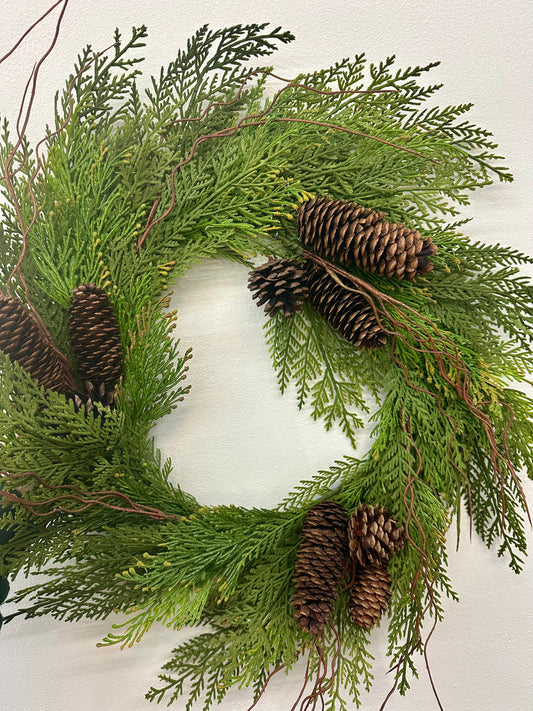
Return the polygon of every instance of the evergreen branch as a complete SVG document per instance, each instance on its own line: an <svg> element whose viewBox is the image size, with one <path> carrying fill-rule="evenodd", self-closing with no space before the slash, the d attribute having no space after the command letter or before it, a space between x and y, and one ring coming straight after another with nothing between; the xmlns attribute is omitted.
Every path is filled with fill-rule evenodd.
<svg viewBox="0 0 533 711"><path fill-rule="evenodd" d="M309 306L305 305L301 313L297 314L288 322L278 315L267 325L267 336L282 392L287 386L290 377L295 379L299 409L309 402L313 419L324 419L326 429L330 429L337 420L354 447L356 447L356 430L363 427L364 423L358 412L369 413L363 392L365 387L370 387L377 399L379 376L370 355L359 352L348 344ZM356 412L351 411L352 406L356 408Z"/></svg>
<svg viewBox="0 0 533 711"><path fill-rule="evenodd" d="M102 647L116 644L120 644L121 648L130 647L139 642L156 621L168 627L176 630L186 625L194 626L200 619L211 589L210 580L199 590L192 590L190 586L178 587L164 590L159 588L154 590L142 585L143 581L142 575L132 576L132 571L136 569L132 567L129 571L125 571L122 575L129 580L137 578L144 592L151 592L150 600L141 610L136 605L128 610L129 617L126 621L113 625L113 630L125 630L118 633L109 632L104 639L98 646Z"/></svg>
<svg viewBox="0 0 533 711"><path fill-rule="evenodd" d="M179 340L175 340L171 336L176 324L176 313L161 314L161 305L150 304L138 315L135 331L130 334L126 363L124 385L120 394L120 406L132 428L138 427L147 434L156 421L161 417L171 412L190 390L190 386L178 386L186 377L188 369L187 363L192 356L189 348L182 357L178 357Z"/></svg>
<svg viewBox="0 0 533 711"><path fill-rule="evenodd" d="M166 106L172 103L182 116L195 114L206 97L212 98L223 95L242 82L243 78L242 64L252 58L269 55L275 50L277 42L288 43L294 39L293 35L278 28L265 33L262 31L267 27L267 23L260 25L237 25L230 28L212 31L204 24L188 42L186 50L180 50L175 61L170 64L166 70L161 69L159 80L152 79L152 90L147 90L147 95L157 114L161 115Z"/></svg>

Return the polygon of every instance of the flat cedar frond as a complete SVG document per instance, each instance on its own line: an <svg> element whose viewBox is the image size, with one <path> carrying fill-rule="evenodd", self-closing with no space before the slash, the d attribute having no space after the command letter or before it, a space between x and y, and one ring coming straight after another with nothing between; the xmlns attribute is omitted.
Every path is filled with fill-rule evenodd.
<svg viewBox="0 0 533 711"><path fill-rule="evenodd" d="M158 419L171 412L190 390L190 386L179 385L186 377L188 369L187 363L192 356L190 348L181 357L178 353L179 340L170 338L176 324L176 313L162 313L161 304L150 304L138 314L135 329L130 333L129 346L125 361L125 369L124 384L120 393L122 408L129 421L144 429L147 434Z"/></svg>
<svg viewBox="0 0 533 711"><path fill-rule="evenodd" d="M130 647L139 642L154 623L158 622L174 629L179 629L186 625L193 625L201 618L211 587L210 581L200 590L194 590L187 586L175 589L152 588L150 600L144 607L134 606L128 611L129 616L124 622L113 625L113 629L119 632L110 632L98 646L102 647L116 644L120 644L121 648ZM126 578L131 576L128 570L123 573ZM142 576L140 576L140 583L142 587Z"/></svg>
<svg viewBox="0 0 533 711"><path fill-rule="evenodd" d="M288 321L279 316L270 320L265 326L274 364L282 392L286 389L291 379L295 380L298 408L310 404L313 419L323 419L328 430L337 422L355 447L357 430L364 426L363 415L370 411L366 401L369 389L376 397L379 390L380 375L372 354L358 351L341 338L307 303L302 311Z"/></svg>
<svg viewBox="0 0 533 711"><path fill-rule="evenodd" d="M200 28L188 42L185 50L179 50L176 58L166 70L162 69L158 80L152 79L152 89L146 91L150 102L159 115L169 103L174 110L177 106L180 117L197 115L205 98L211 101L226 97L231 90L238 88L250 70L242 67L245 62L252 58L270 55L276 48L276 43L287 43L294 39L293 35L278 28L265 32L266 24L243 25L213 31L206 25Z"/></svg>

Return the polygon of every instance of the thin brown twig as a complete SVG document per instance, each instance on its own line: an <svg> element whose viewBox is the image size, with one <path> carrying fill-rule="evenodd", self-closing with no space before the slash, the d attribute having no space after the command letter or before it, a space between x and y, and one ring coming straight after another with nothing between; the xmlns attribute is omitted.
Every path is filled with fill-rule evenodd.
<svg viewBox="0 0 533 711"><path fill-rule="evenodd" d="M388 670L387 675L395 671L397 672L404 663L407 657L411 656L421 644L421 640L416 638L416 642L411 643L410 640L407 644L407 651L402 655L397 663ZM393 685L380 707L379 711L384 711L385 708L388 702L396 690L399 682L399 675L397 674Z"/></svg>
<svg viewBox="0 0 533 711"><path fill-rule="evenodd" d="M49 9L45 11L41 17L32 24L23 34L15 44L5 55L0 58L0 65L12 54L13 54L23 41L31 32L34 28L42 22L57 6L61 4L65 0L59 0L52 5Z"/></svg>
<svg viewBox="0 0 533 711"><path fill-rule="evenodd" d="M510 454L508 442L508 436L511 428L515 420L515 414L513 408L507 403L501 400L497 400L498 404L508 410L510 414L509 421L504 429L502 433L502 442L506 456L510 461ZM505 483L502 476L500 479L500 492L503 512L505 510ZM518 477L514 476L513 478L523 501L525 501L525 493ZM490 401L484 401L479 403L480 406L487 406L493 403ZM502 534L503 536L505 522L502 518ZM529 512L526 507L526 511L529 516ZM531 525L531 517L528 517Z"/></svg>
<svg viewBox="0 0 533 711"><path fill-rule="evenodd" d="M309 697L308 704L314 698L313 710L314 709L319 698L323 709L325 705L324 698L326 692L332 688L335 679L336 671L336 664L341 652L341 640L338 632L329 619L326 622L336 638L336 649L331 661L331 676L329 681L325 686L321 686L327 674L327 666L323 653L320 655L319 666L321 662L324 667L324 672L321 678L319 673L315 687L315 689ZM308 708L303 706L303 702L302 704L303 711Z"/></svg>
<svg viewBox="0 0 533 711"><path fill-rule="evenodd" d="M300 691L297 698L291 707L290 711L296 711L304 693L306 688L309 681L309 677L310 677L309 673L312 657L312 653L310 652L308 659L304 676L304 682ZM300 711L305 700L305 698L300 707Z"/></svg>
<svg viewBox="0 0 533 711"><path fill-rule="evenodd" d="M9 479L24 479L30 476L38 481L42 487L55 491L66 490L67 493L40 501L31 501L0 489L0 496L15 504L19 504L23 506L35 516L44 517L59 513L77 514L95 505L100 505L106 508L123 512L144 514L156 520L177 519L181 517L175 514L168 514L154 507L136 503L127 494L114 490L106 490L85 492L74 485L53 485L35 472L27 472L19 474L9 474ZM62 506L54 508L45 512L40 512L33 510L37 507L45 506L64 500L77 501L85 505L74 509ZM111 504L105 500L109 498L116 498L121 499L127 503L128 507Z"/></svg>
<svg viewBox="0 0 533 711"><path fill-rule="evenodd" d="M298 696L291 709L291 711L295 711L304 693L309 680L309 671L311 663L312 655L317 644L319 638L315 639L315 640L308 656L306 667L304 674L304 682L302 686Z"/></svg>
<svg viewBox="0 0 533 711"><path fill-rule="evenodd" d="M423 463L421 454L411 433L409 419L404 422L402 412L402 429L409 439L418 459L417 469L412 471L407 484L404 490L403 499L408 512L408 516L405 527L406 537L410 543L421 555L418 569L412 582L410 594L414 603L416 599L415 588L422 569L423 569L424 580L429 597L428 603L422 612L418 614L415 624L415 634L421 640L420 624L429 608L433 606L434 614L434 622L424 642L423 651L426 668L432 689L440 710L444 711L432 675L427 650L429 642L436 628L438 617L438 611L434 595L434 580L430 581L428 576L429 562L426 549L427 541L425 532L419 520L414 511L414 483L418 478L421 472ZM412 517L421 533L423 544L422 549L415 543L409 533L409 522ZM410 505L407 504L406 497L408 488L410 492Z"/></svg>
<svg viewBox="0 0 533 711"><path fill-rule="evenodd" d="M39 141L35 147L36 163L35 169L28 182L28 190L33 208L33 215L31 221L27 227L23 232L23 243L21 252L19 258L8 279L6 285L6 290L9 295L9 290L10 284L17 271L26 291L26 297L29 302L28 288L21 272L21 267L27 251L28 243L28 235L31 229L36 222L38 213L36 200L33 185L38 174L41 168L41 159L39 151L42 145L61 133L66 127L72 118L73 112L73 102L72 91L75 83L82 74L87 71L94 62L104 54L117 45L116 42L94 55L79 71L70 81L67 92L68 104L68 111L66 116L59 127L54 131Z"/></svg>
<svg viewBox="0 0 533 711"><path fill-rule="evenodd" d="M90 501L74 494L57 497L53 497L41 502L31 501L7 492L0 491L0 497L4 498L11 503L20 505L27 509L33 516L40 517L49 517L58 513L65 513L75 515L83 512L95 505L99 505L113 510L130 513L146 513L140 509L124 507L110 504L101 499L97 499ZM75 508L68 508L64 506L59 506L44 512L35 511L35 507L47 505L59 501L63 501L69 499L80 502L85 505ZM146 514L151 517L160 521L161 517L156 516L151 512Z"/></svg>
<svg viewBox="0 0 533 711"><path fill-rule="evenodd" d="M323 687L322 692L324 693L330 690L333 685L336 674L336 665L339 657L341 653L342 647L341 639L338 630L334 626L328 618L327 624L333 633L336 640L336 649L331 661L331 676L330 680L327 685Z"/></svg>
<svg viewBox="0 0 533 711"><path fill-rule="evenodd" d="M10 174L12 178L18 171L23 169L26 164L28 159L28 155L26 143L24 140L24 135L21 129L20 124L26 99L30 85L33 79L35 69L35 65L34 65L25 86L16 123L16 134L19 141L22 154L22 158L17 169Z"/></svg>
<svg viewBox="0 0 533 711"><path fill-rule="evenodd" d="M423 648L423 654L425 662L426 670L434 696L436 700L439 707L440 711L445 711L439 696L433 676L430 664L427 650L429 642L436 628L438 621L436 617L435 618L431 628L425 640Z"/></svg>
<svg viewBox="0 0 533 711"><path fill-rule="evenodd" d="M259 695L255 699L253 703L246 711L252 711L257 705L264 694L266 690L268 684L274 675L276 674L288 665L284 663L274 669L267 677L262 688L261 689Z"/></svg>
<svg viewBox="0 0 533 711"><path fill-rule="evenodd" d="M157 514L164 514L159 509L150 506L137 504L127 495L121 492L114 490L103 490L95 492L85 492L78 487L72 484L53 485L35 472L24 472L26 473L12 474L7 474L10 478L19 479L29 476L34 478L44 487L53 490L71 489L81 495L92 494L118 495L132 505L138 506L142 506L145 510L149 510ZM174 515L170 515L174 517L179 517Z"/></svg>
<svg viewBox="0 0 533 711"><path fill-rule="evenodd" d="M388 693L381 706L380 707L379 711L384 711L386 706L388 702L395 692L398 685L399 679L398 675L396 677L392 687Z"/></svg>
<svg viewBox="0 0 533 711"><path fill-rule="evenodd" d="M81 69L71 80L67 89L67 98L69 107L69 111L60 128L42 138L36 145L35 152L37 157L36 164L36 169L30 179L30 183L33 184L41 165L39 153L39 149L43 144L48 142L66 128L72 116L73 110L73 103L72 92L75 81L93 64L93 62L114 47L118 46L117 41L103 50L95 54ZM23 160L16 169L9 174L13 177L24 168L27 161ZM5 178L2 174L0 181L5 181ZM20 132L17 133L20 137Z"/></svg>
<svg viewBox="0 0 533 711"><path fill-rule="evenodd" d="M189 117L181 117L170 122L165 128L165 132L174 125L186 122L200 122L206 117L210 110L216 107L227 107L233 105L238 102L241 97L246 85L250 79L258 74L262 74L266 77L271 77L287 84L283 91L292 88L300 88L310 92L325 96L329 96L371 94L381 94L398 93L398 89L364 90L321 90L311 86L293 81L293 80L284 78L267 69L259 68L251 71L247 74L233 98L227 101L216 101L209 104L202 112L199 116Z"/></svg>
<svg viewBox="0 0 533 711"><path fill-rule="evenodd" d="M15 210L20 226L23 232L25 229L24 221L19 203L13 186L10 177L9 169L22 142L22 137L25 135L36 93L38 75L41 67L44 62L52 52L58 39L62 22L69 0L63 0L63 6L57 21L55 30L52 41L48 48L38 61L32 71L29 81L31 88L30 96L23 123L17 140L8 155L4 169L4 177L7 184L7 188ZM24 110L24 104L22 104L20 110L19 119ZM19 121L16 126L20 126Z"/></svg>
<svg viewBox="0 0 533 711"><path fill-rule="evenodd" d="M415 622L415 626L411 639L414 635L415 641L407 643L407 650L395 665L389 669L389 673L397 671L422 643L422 639L420 629L421 623L431 606L435 611L435 618L431 629L423 645L423 654L426 668L432 689L440 709L443 710L432 675L427 652L428 643L437 625L437 608L433 592L434 583L428 580L428 569L429 561L426 551L426 535L414 511L414 494L413 485L421 471L422 465L422 459L421 454L410 432L409 422L404 424L402 411L402 429L411 441L410 445L406 445L409 452L412 445L417 455L418 461L417 472L411 474L404 490L403 495L404 506L408 512L408 516L405 529L406 533L406 538L421 555L421 561L411 587L410 596L413 602L416 602L414 587L423 566L424 568L424 578L429 597L428 602L423 610L418 612ZM411 518L414 519L422 535L423 541L423 550L414 542L409 532L409 523ZM385 707L397 688L400 676L396 674L394 683L380 707L380 711L384 711ZM407 504L407 493L409 489L411 494L411 503Z"/></svg>
<svg viewBox="0 0 533 711"><path fill-rule="evenodd" d="M342 588L341 592L345 592L353 586L355 582L357 571L357 562L354 556L348 560L347 566L347 570L350 574L350 579L349 583Z"/></svg>
<svg viewBox="0 0 533 711"><path fill-rule="evenodd" d="M296 708L306 688L309 678L309 670L312 656L318 644L318 636L314 641L310 649L304 675L304 683L295 702L290 711L295 711ZM247 711L252 711L257 705L265 693L268 685L272 678L280 671L287 667L287 663L283 663L270 672L265 681L259 693L250 707L248 707ZM299 651L294 661L297 661L300 655Z"/></svg>
<svg viewBox="0 0 533 711"><path fill-rule="evenodd" d="M37 166L30 179L30 187L36 179L41 164L39 151L41 146L60 134L67 126L70 122L73 114L73 89L76 82L92 65L97 60L112 49L117 47L119 43L114 42L102 50L94 54L70 81L67 90L68 111L59 128L47 135L36 144L35 151L37 158Z"/></svg>
<svg viewBox="0 0 533 711"><path fill-rule="evenodd" d="M472 510L471 484L467 474L455 462L451 454L451 447L456 437L458 429L458 423L450 414L446 412L442 404L442 401L439 395L425 388L418 386L411 382L405 364L394 357L394 350L396 335L394 335L391 344L391 357L396 364L400 367L403 373L406 384L414 391L429 395L435 399L439 411L451 424L453 431L447 443L447 453L448 459L452 466L459 474L464 479L467 490L470 514ZM472 538L473 532L473 519L471 514L470 516L470 538Z"/></svg>
<svg viewBox="0 0 533 711"><path fill-rule="evenodd" d="M439 331L433 321L409 306L380 291L367 282L311 252L304 250L301 256L316 263L322 267L355 284L366 296L369 301L376 302L373 307L380 323L386 333L400 339L411 349L434 357L441 376L449 386L455 390L470 412L481 424L486 435L495 479L501 481L504 476L502 466L510 473L519 490L530 522L531 518L527 501L522 486L507 452L500 452L494 427L490 418L475 401L471 393L472 381L471 375L460 354L456 344ZM403 370L408 386L413 387L408 378L405 366L392 352L393 361ZM388 307L392 307L402 315L402 320L395 319ZM377 311L391 324L393 330L385 327ZM402 331L406 332L419 347L402 335ZM505 521L505 510L502 505L502 531ZM436 397L434 393L428 392L431 396ZM416 320L422 321L421 326Z"/></svg>
<svg viewBox="0 0 533 711"><path fill-rule="evenodd" d="M317 669L317 677L313 688L311 694L304 698L300 707L300 711L307 711L312 700L314 703L313 710L316 706L317 701L319 698L323 701L322 684L327 674L327 665L325 660L324 651L321 644L316 644L316 651L319 658Z"/></svg>
<svg viewBox="0 0 533 711"><path fill-rule="evenodd" d="M10 168L21 145L25 155L24 139L31 114L36 94L38 76L41 67L52 52L57 42L63 20L69 0L62 0L63 5L56 23L54 34L51 43L33 68L25 89L17 120L17 140L8 154L4 168L3 175L8 193L10 197L23 238L23 258L26 251L26 242L29 227L26 227L13 182ZM27 303L33 314L40 330L65 367L65 376L69 381L72 388L77 389L75 383L70 374L70 369L67 358L58 349L38 312L33 305L29 296L29 289L23 277L21 281L25 290ZM30 228L35 221L37 208L33 191L29 190L32 202L34 217L30 224ZM30 85L28 105L24 108ZM6 290L10 297L9 281ZM22 160L26 161L26 154Z"/></svg>
<svg viewBox="0 0 533 711"><path fill-rule="evenodd" d="M419 520L414 513L414 491L413 484L418 478L421 472L423 463L421 454L411 433L409 424L403 422L403 411L401 427L403 431L409 439L411 444L415 451L418 459L417 469L410 474L407 484L404 490L404 504L408 513L405 526L406 536L409 542L419 553L421 557L419 565L412 582L410 591L411 599L415 602L415 589L421 573L424 562L428 562L426 550L427 541L425 532ZM411 518L413 518L421 534L423 542L422 550L409 535L409 526ZM411 496L411 506L408 506L406 499L407 491L409 491Z"/></svg>
<svg viewBox="0 0 533 711"><path fill-rule="evenodd" d="M261 112L243 117L234 125L209 134L201 135L194 141L187 158L183 160L175 166L170 175L171 200L167 209L155 220L148 220L144 231L135 248L137 253L144 244L148 235L155 225L168 216L175 207L175 177L179 169L191 162L199 145L211 139L230 137L243 128L254 127L265 125L268 121L281 122L302 123L336 130L360 137L370 139L402 151L409 153L438 164L437 160L406 147L375 136L344 127L336 124L308 119L292 117L267 117L283 93L296 86L321 94L332 95L346 92L325 91L304 85L290 83L277 92L268 106ZM224 106L235 102L244 88L242 84L237 97L228 102L221 102ZM186 117L175 122L184 121L200 120L199 117ZM207 109L220 103L215 102L204 110L203 115L205 117ZM284 81L281 77L275 77ZM160 195L158 201L162 200Z"/></svg>
<svg viewBox="0 0 533 711"><path fill-rule="evenodd" d="M280 122L303 123L332 129L340 132L344 132L356 136L373 140L382 144L430 161L437 166L438 161L417 151L387 140L380 138L376 136L355 130L339 125L327 122L313 120L293 117L274 117L272 121ZM244 124L242 127L249 125L256 125L254 124Z"/></svg>

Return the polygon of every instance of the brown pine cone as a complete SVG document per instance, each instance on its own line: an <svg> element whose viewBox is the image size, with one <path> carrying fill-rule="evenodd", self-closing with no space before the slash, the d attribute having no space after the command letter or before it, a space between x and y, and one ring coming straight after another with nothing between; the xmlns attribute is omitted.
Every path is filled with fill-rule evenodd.
<svg viewBox="0 0 533 711"><path fill-rule="evenodd" d="M75 384L71 374L65 362L56 351L40 329L30 311L18 300L0 294L0 349L10 357L11 361L15 361L46 389L64 393L75 391Z"/></svg>
<svg viewBox="0 0 533 711"><path fill-rule="evenodd" d="M79 373L83 379L91 382L97 390L101 383L108 385L116 383L122 375L123 361L120 332L111 304L104 290L93 284L85 284L76 288L72 293L69 314L69 329L72 350L76 360Z"/></svg>
<svg viewBox="0 0 533 711"><path fill-rule="evenodd" d="M307 298L307 287L305 273L301 264L294 260L286 259L275 259L270 257L268 261L249 273L248 287L253 293L253 299L257 299L257 306L265 305L265 310L271 317L280 312L287 318L301 310L303 301Z"/></svg>
<svg viewBox="0 0 533 711"><path fill-rule="evenodd" d="M319 635L333 612L338 585L343 575L348 557L347 536L347 516L343 506L330 502L316 504L309 512L303 525L302 538L298 553L293 581L294 589L292 604L296 621L299 628L312 634Z"/></svg>
<svg viewBox="0 0 533 711"><path fill-rule="evenodd" d="M307 278L309 290L309 301L316 310L326 319L332 328L338 331L347 340L357 346L372 349L383 347L387 341L387 335L378 322L373 307L363 295L345 289L323 268L308 259L307 264Z"/></svg>
<svg viewBox="0 0 533 711"><path fill-rule="evenodd" d="M361 566L388 561L392 555L403 548L404 542L404 530L391 518L383 507L372 506L367 504L360 504L350 518L348 528L349 547L352 558Z"/></svg>
<svg viewBox="0 0 533 711"><path fill-rule="evenodd" d="M352 620L356 625L369 630L378 622L388 606L391 596L391 581L385 564L372 564L358 569L350 593L349 613Z"/></svg>
<svg viewBox="0 0 533 711"><path fill-rule="evenodd" d="M116 406L116 390L110 390L106 392L105 384L101 383L96 390L88 380L85 384L86 395L77 393L73 395L72 400L76 412L83 411L86 417L92 416L95 419L99 418L103 423L105 419L105 411L99 406L102 404L113 410Z"/></svg>
<svg viewBox="0 0 533 711"><path fill-rule="evenodd" d="M302 203L297 212L297 226L300 239L305 249L318 254L331 261L349 265L354 265L363 270L390 278L413 280L417 274L432 272L433 264L429 258L437 253L437 247L430 237L423 238L419 232L404 225L383 221L383 214L345 200L331 200L327 197L321 197Z"/></svg>

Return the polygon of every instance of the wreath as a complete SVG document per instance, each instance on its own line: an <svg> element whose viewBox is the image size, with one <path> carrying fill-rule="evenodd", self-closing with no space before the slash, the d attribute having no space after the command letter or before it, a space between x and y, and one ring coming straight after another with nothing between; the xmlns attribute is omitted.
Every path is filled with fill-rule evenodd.
<svg viewBox="0 0 533 711"><path fill-rule="evenodd" d="M393 690L406 693L419 656L427 665L427 645L443 611L443 597L457 597L446 573L446 532L465 504L472 529L490 546L497 540L514 571L520 571L526 550L525 517L530 517L517 471L533 472L533 402L519 388L533 368L533 287L518 271L533 259L505 246L473 243L463 235L457 207L468 203L469 190L510 178L490 134L464 118L470 106L424 107L439 87L421 83L433 65L396 70L393 59L368 66L363 54L289 81L250 63L293 39L290 33L263 24L199 30L143 92L137 87L145 27L97 52L85 47L57 99L55 123L34 148L25 136L40 68L58 40L65 0L52 42L31 73L15 130L3 123L0 148L2 211L0 250L0 451L2 526L0 574L11 577L44 571L47 581L24 589L11 598L18 610L4 619L50 615L62 620L101 619L124 613L100 645L132 646L155 624L198 627L198 634L177 648L146 698L170 704L186 694L186 710L202 700L204 710L219 703L233 685L252 687L253 709L274 673L307 659L301 692L291 709L343 709L371 684L370 630L387 614ZM156 421L178 406L190 390L185 381L192 354L175 340L176 312L169 312L168 286L195 264L209 258L230 259L248 267L250 291L267 313L266 336L282 392L290 386L299 406L330 428L339 426L351 445L369 413L374 424L372 447L365 457L347 456L300 485L273 510L202 505L180 487L150 435Z"/></svg>

